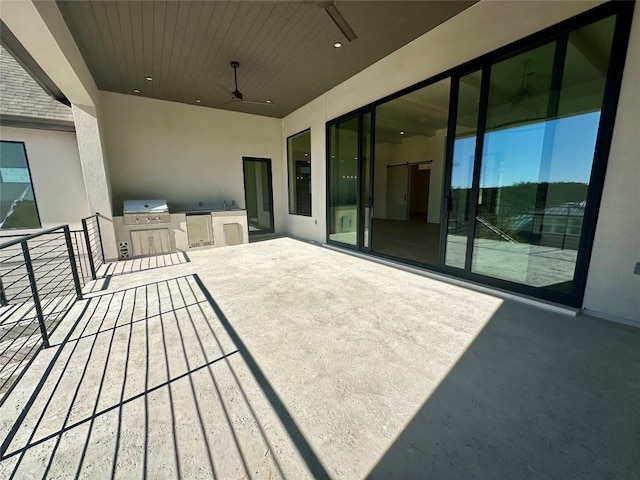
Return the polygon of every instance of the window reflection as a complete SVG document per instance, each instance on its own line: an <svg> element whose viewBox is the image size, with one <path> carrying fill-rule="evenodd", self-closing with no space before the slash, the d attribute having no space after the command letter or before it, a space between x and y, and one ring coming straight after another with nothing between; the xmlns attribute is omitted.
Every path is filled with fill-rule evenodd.
<svg viewBox="0 0 640 480"><path fill-rule="evenodd" d="M565 50L563 43L553 42L492 66L486 129L482 158L472 268L474 272L531 286L548 288L567 293L571 291L592 165L614 23L612 17L573 32L569 35ZM564 56L564 69L560 75L552 70L563 63L556 60L557 55ZM600 45L600 49L588 50L583 48L586 43Z"/></svg>
<svg viewBox="0 0 640 480"><path fill-rule="evenodd" d="M445 258L445 264L452 267L463 269L465 265L469 224L469 216L475 152L476 146L477 124L480 94L481 70L461 78L459 83L458 108L456 119L456 126L452 160L451 177L451 188L448 200L448 212L449 210Z"/></svg>
<svg viewBox="0 0 640 480"><path fill-rule="evenodd" d="M330 211L329 239L351 245L357 245L358 220L357 204L358 196L358 117L330 126L330 145L329 152L330 158L329 165L330 169L329 198L330 203L329 207Z"/></svg>
<svg viewBox="0 0 640 480"><path fill-rule="evenodd" d="M0 229L29 228L40 228L40 224L32 185L29 172L24 144L20 142L1 141L0 146Z"/></svg>
<svg viewBox="0 0 640 480"><path fill-rule="evenodd" d="M289 186L289 213L296 215L311 216L311 139L310 130L301 133L288 138L287 143Z"/></svg>

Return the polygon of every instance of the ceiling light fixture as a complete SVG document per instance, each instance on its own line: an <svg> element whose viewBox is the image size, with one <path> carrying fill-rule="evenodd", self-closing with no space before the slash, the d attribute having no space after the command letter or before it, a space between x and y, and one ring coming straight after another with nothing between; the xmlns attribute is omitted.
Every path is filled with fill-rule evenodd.
<svg viewBox="0 0 640 480"><path fill-rule="evenodd" d="M136 94L139 94L140 92L140 90L139 89L135 89L132 91Z"/></svg>
<svg viewBox="0 0 640 480"><path fill-rule="evenodd" d="M400 135L404 135L405 133L405 131L400 131Z"/></svg>
<svg viewBox="0 0 640 480"><path fill-rule="evenodd" d="M338 48L342 47L342 43L341 42L337 42L335 43L334 44L334 48Z"/></svg>
<svg viewBox="0 0 640 480"><path fill-rule="evenodd" d="M196 99L195 102L197 103L201 103L201 100L200 99Z"/></svg>
<svg viewBox="0 0 640 480"><path fill-rule="evenodd" d="M148 81L152 81L154 79L150 76L148 76L144 78Z"/></svg>
<svg viewBox="0 0 640 480"><path fill-rule="evenodd" d="M270 100L266 100L266 103L270 104L273 102Z"/></svg>

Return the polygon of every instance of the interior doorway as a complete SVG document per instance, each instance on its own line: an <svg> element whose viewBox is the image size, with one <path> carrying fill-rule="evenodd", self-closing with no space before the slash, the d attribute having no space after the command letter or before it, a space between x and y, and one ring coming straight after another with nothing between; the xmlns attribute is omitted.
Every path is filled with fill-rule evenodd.
<svg viewBox="0 0 640 480"><path fill-rule="evenodd" d="M429 164L412 165L409 169L409 221L422 221L428 218L429 191L430 187L430 173Z"/></svg>
<svg viewBox="0 0 640 480"><path fill-rule="evenodd" d="M264 158L255 158L243 157L243 169L245 198L249 235L268 233L274 233L273 198L271 160Z"/></svg>
<svg viewBox="0 0 640 480"><path fill-rule="evenodd" d="M450 88L450 80L446 79L380 105L376 109L373 191L373 213L371 242L372 252L424 265L435 266L439 265L442 206Z"/></svg>

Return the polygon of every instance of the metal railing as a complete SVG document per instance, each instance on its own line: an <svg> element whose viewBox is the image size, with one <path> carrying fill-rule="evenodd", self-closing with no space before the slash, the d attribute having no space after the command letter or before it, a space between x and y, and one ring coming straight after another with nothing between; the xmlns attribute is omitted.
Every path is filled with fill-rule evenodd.
<svg viewBox="0 0 640 480"><path fill-rule="evenodd" d="M92 279L96 279L99 268L104 264L104 253L101 238L99 219L98 214L82 219L82 224L84 233L86 250L88 254L88 266Z"/></svg>
<svg viewBox="0 0 640 480"><path fill-rule="evenodd" d="M85 239L86 235L84 230L70 230L73 249L75 254L76 264L81 285L84 287L89 282L96 279L92 273L91 266L91 255L87 248Z"/></svg>
<svg viewBox="0 0 640 480"><path fill-rule="evenodd" d="M80 277L74 246L78 241L77 235L71 233L69 226L65 225L14 239L0 244L0 406L13 386L17 382L39 350L49 346L49 337L57 327L75 302L82 299L82 288L87 279L84 273Z"/></svg>

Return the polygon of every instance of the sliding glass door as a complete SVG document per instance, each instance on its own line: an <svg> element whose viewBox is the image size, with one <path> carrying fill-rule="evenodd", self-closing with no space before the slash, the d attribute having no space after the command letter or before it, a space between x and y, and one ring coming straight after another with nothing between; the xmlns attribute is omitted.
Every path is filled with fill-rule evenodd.
<svg viewBox="0 0 640 480"><path fill-rule="evenodd" d="M383 103L376 107L375 122L375 133L372 234L371 242L372 252L422 265L437 266L439 259L441 228L442 192L445 158L451 80L447 78Z"/></svg>
<svg viewBox="0 0 640 480"><path fill-rule="evenodd" d="M327 210L328 241L517 292L575 306L581 305L599 205L629 30L628 20L621 12L623 5L611 3L493 53L329 123L327 127Z"/></svg>
<svg viewBox="0 0 640 480"><path fill-rule="evenodd" d="M450 171L448 178L444 266L463 271L469 278L566 303L578 297L583 286L574 284L583 238L583 227L586 213L590 211L589 196L593 198L592 171L616 18L612 16L559 36L555 40L491 64L482 69L457 78L458 93L455 130L452 134ZM598 49L587 49L584 45L598 45Z"/></svg>
<svg viewBox="0 0 640 480"><path fill-rule="evenodd" d="M333 122L328 128L328 218L328 240L369 252L370 220L372 208L371 183L371 112L364 111L345 119Z"/></svg>

